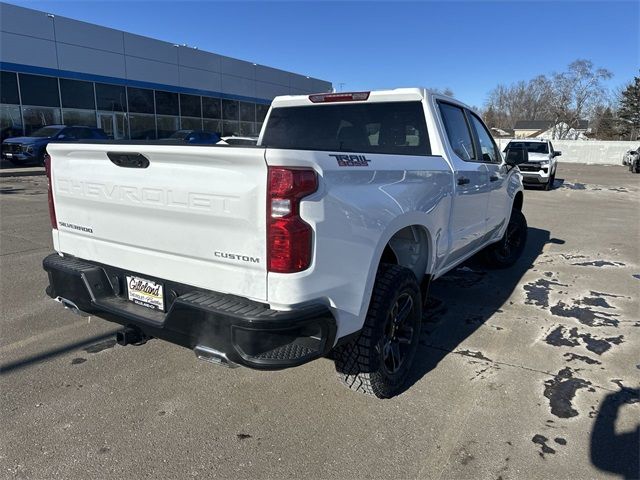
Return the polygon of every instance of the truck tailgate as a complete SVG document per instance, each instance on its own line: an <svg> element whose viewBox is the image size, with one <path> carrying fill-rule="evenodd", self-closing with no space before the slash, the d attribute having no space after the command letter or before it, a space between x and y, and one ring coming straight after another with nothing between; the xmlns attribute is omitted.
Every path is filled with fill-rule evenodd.
<svg viewBox="0 0 640 480"><path fill-rule="evenodd" d="M54 232L54 245L59 252L159 278L220 292L234 294L257 300L266 300L266 194L267 172L264 149L217 146L185 146L118 144L50 144L47 149L51 157L51 173L58 232ZM149 161L147 168L129 168L117 165L108 156L118 159L127 154L142 154Z"/></svg>

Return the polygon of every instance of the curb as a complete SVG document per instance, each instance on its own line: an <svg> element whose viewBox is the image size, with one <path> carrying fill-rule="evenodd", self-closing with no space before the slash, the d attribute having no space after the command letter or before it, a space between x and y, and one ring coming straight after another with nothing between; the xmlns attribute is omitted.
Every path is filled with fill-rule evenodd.
<svg viewBox="0 0 640 480"><path fill-rule="evenodd" d="M13 177L36 176L45 176L45 169L41 167L34 167L32 168L10 169L0 169L0 178L7 177Z"/></svg>

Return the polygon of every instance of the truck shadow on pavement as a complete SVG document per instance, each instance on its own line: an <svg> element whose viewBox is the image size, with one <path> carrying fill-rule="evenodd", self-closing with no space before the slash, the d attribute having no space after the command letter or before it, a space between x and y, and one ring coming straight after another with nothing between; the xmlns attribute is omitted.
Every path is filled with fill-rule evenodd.
<svg viewBox="0 0 640 480"><path fill-rule="evenodd" d="M498 335L505 328L492 324L491 318L504 312L503 308L527 271L532 268L536 259L542 252L547 243L564 243L564 240L552 239L549 231L529 227L526 248L516 265L505 270L485 270L483 265L476 259L472 259L461 266L433 282L423 317L420 343L409 378L405 386L405 391L436 367L442 359L451 354L463 355L482 361L491 361L484 352L478 351L460 350L459 345L480 328L484 326L494 329L493 334ZM517 329L519 319L514 317L509 319Z"/></svg>
<svg viewBox="0 0 640 480"><path fill-rule="evenodd" d="M621 389L606 396L600 407L591 433L590 446L590 455L592 464L601 470L621 475L626 479L635 479L640 478L640 425L630 432L616 433L616 421L620 411L625 405L640 402L640 389L627 388L620 385Z"/></svg>

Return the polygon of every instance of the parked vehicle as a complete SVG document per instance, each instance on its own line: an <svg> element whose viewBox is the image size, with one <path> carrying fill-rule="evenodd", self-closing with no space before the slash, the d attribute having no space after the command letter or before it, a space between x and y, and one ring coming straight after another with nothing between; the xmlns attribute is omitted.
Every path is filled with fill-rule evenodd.
<svg viewBox="0 0 640 480"><path fill-rule="evenodd" d="M178 130L172 134L172 135L165 139L158 140L158 142L165 143L172 143L179 142L196 145L213 145L220 142L221 138L218 134L201 130Z"/></svg>
<svg viewBox="0 0 640 480"><path fill-rule="evenodd" d="M254 146L257 144L258 138L256 137L229 136L225 136L221 138L225 143L229 145L244 146Z"/></svg>
<svg viewBox="0 0 640 480"><path fill-rule="evenodd" d="M55 253L43 260L49 276L48 295L77 313L99 317L125 326L116 337L120 344L140 343L153 336L192 349L199 358L219 364L269 370L297 366L322 356L332 356L341 380L352 390L387 398L401 391L417 349L423 307L429 283L480 251L489 266L504 268L513 265L524 250L527 232L523 206L522 176L515 166L528 160L526 149L508 149L505 160L479 115L457 100L418 88L379 91L277 97L272 104L257 147L201 147L130 143L53 144L49 146L50 209Z"/></svg>
<svg viewBox="0 0 640 480"><path fill-rule="evenodd" d="M3 142L8 138L16 137L17 136L21 136L23 132L23 127L19 125L10 125L5 127L0 130L0 157L4 148Z"/></svg>
<svg viewBox="0 0 640 480"><path fill-rule="evenodd" d="M557 170L557 157L561 156L561 152L554 150L551 140L544 140L528 139L526 140L513 140L508 143L505 149L514 148L524 148L528 151L529 159L527 163L518 166L523 175L523 182L526 184L543 185L546 190L552 190Z"/></svg>
<svg viewBox="0 0 640 480"><path fill-rule="evenodd" d="M640 147L635 151L631 151L634 152L630 155L629 166L629 170L633 173L640 173Z"/></svg>
<svg viewBox="0 0 640 480"><path fill-rule="evenodd" d="M623 155L622 164L623 165L627 166L631 166L633 162L636 158L640 156L640 147L637 148L639 149L633 150L629 150Z"/></svg>
<svg viewBox="0 0 640 480"><path fill-rule="evenodd" d="M91 127L79 126L51 125L38 129L29 136L9 138L2 143L2 157L16 165L33 164L41 164L43 163L47 145L52 141L61 142L69 142L85 140L104 139L108 137L102 129Z"/></svg>

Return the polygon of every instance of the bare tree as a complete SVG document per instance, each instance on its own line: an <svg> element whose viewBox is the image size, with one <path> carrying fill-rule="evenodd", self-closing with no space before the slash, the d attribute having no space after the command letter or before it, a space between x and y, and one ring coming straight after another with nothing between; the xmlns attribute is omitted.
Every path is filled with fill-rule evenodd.
<svg viewBox="0 0 640 480"><path fill-rule="evenodd" d="M556 73L552 76L550 110L555 127L554 138L564 139L571 128L577 128L580 120L592 115L596 106L601 104L606 94L603 81L612 77L612 73L604 68L595 68L590 60L579 59L571 63L566 72Z"/></svg>
<svg viewBox="0 0 640 480"><path fill-rule="evenodd" d="M551 120L556 127L555 138L565 138L571 128L576 128L580 120L592 116L597 105L602 104L606 92L602 83L611 76L610 71L600 68L594 69L592 62L585 60L576 60L569 65L567 71L548 76L540 75L527 81L519 81L509 85L500 84L490 91L485 106L485 114L491 112L487 120L491 127L506 129L512 129L518 120Z"/></svg>

